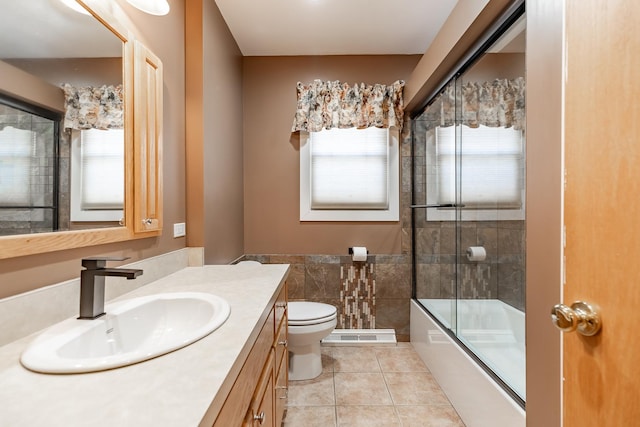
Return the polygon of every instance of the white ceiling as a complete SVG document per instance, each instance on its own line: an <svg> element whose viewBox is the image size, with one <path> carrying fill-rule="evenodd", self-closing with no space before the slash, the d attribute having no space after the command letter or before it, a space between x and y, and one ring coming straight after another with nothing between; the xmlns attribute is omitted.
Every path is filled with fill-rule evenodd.
<svg viewBox="0 0 640 427"><path fill-rule="evenodd" d="M424 54L458 0L215 0L241 51L244 56L330 55Z"/></svg>
<svg viewBox="0 0 640 427"><path fill-rule="evenodd" d="M423 54L428 47L458 0L215 0L244 56L404 54ZM120 42L92 17L79 14L63 6L59 0L0 0L0 58L79 57L106 56L120 56Z"/></svg>

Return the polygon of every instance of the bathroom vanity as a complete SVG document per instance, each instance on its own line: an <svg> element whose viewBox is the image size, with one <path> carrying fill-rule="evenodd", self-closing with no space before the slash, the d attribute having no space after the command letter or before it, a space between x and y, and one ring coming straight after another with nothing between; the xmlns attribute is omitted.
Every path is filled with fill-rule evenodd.
<svg viewBox="0 0 640 427"><path fill-rule="evenodd" d="M187 267L122 296L118 300L160 293L183 292L201 292L214 294L226 300L231 305L231 313L225 323L209 335L186 347L147 361L115 369L83 374L59 375L35 373L24 368L19 361L22 352L39 332L0 347L0 424L27 426L196 426L280 426L283 417L287 393L287 319L286 281L289 265L229 266Z"/></svg>

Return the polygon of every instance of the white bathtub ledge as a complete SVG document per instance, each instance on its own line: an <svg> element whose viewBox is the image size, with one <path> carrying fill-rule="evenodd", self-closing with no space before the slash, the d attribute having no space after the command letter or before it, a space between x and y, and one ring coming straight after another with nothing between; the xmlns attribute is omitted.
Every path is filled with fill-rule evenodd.
<svg viewBox="0 0 640 427"><path fill-rule="evenodd" d="M411 342L415 349L445 393L467 427L526 427L525 411L472 360L424 311L416 302L412 300L411 307L411 328L410 332Z"/></svg>

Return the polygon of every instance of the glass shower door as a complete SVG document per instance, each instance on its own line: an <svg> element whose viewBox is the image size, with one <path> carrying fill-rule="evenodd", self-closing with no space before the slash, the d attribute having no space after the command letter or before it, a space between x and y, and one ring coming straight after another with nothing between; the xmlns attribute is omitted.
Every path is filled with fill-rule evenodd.
<svg viewBox="0 0 640 427"><path fill-rule="evenodd" d="M457 274L455 335L493 374L521 399L525 401L524 310L525 268L525 140L524 121L519 121L519 109L524 109L524 53L497 52L491 48L456 78L456 203L463 207L457 211Z"/></svg>
<svg viewBox="0 0 640 427"><path fill-rule="evenodd" d="M412 194L414 263L415 285L414 296L445 328L455 331L457 319L458 265L458 228L455 220L457 215L455 189L453 199L446 191L451 182L446 180L445 176L455 175L455 139L452 145L443 143L439 130L444 129L454 130L455 108L455 82L451 82L444 90L421 114L412 121L413 159L413 190Z"/></svg>

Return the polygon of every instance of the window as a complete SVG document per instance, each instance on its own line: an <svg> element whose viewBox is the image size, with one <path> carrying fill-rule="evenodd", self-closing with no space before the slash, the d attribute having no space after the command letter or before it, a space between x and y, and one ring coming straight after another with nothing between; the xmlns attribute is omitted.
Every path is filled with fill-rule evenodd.
<svg viewBox="0 0 640 427"><path fill-rule="evenodd" d="M398 132L394 130L373 128L361 129L352 128L324 130L320 132L301 133L300 164L300 221L399 221L399 193Z"/></svg>
<svg viewBox="0 0 640 427"><path fill-rule="evenodd" d="M7 206L29 206L31 202L31 160L34 149L36 134L29 130L21 130L7 125L0 133L0 205Z"/></svg>
<svg viewBox="0 0 640 427"><path fill-rule="evenodd" d="M427 191L427 204L448 204L459 203L463 205L462 220L524 219L524 140L522 131L511 128L481 126L474 128L463 126L437 127L432 135L428 135L427 170L432 171L428 176ZM428 209L427 220L453 220L455 214L452 210L440 209ZM456 132L459 132L460 142L456 148Z"/></svg>
<svg viewBox="0 0 640 427"><path fill-rule="evenodd" d="M71 221L118 221L123 218L124 186L124 133L122 129L99 130L92 130L72 131L71 201Z"/></svg>

